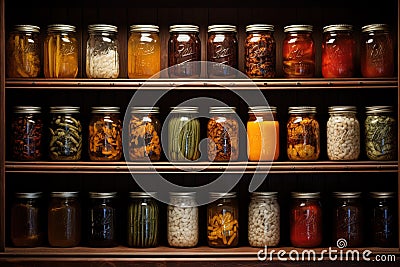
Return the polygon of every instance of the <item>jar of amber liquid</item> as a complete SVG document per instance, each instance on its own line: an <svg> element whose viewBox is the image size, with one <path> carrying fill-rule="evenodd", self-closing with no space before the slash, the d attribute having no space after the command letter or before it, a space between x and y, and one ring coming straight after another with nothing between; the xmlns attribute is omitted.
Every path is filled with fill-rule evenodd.
<svg viewBox="0 0 400 267"><path fill-rule="evenodd" d="M41 67L40 50L41 52L40 39L40 27L33 25L15 25L9 35L6 45L7 57L7 76L10 78L35 78L40 75Z"/></svg>
<svg viewBox="0 0 400 267"><path fill-rule="evenodd" d="M367 78L386 77L393 77L394 73L394 42L393 37L390 31L389 25L385 24L370 24L362 27L360 58L361 70L362 76Z"/></svg>
<svg viewBox="0 0 400 267"><path fill-rule="evenodd" d="M320 150L320 129L319 124L316 118L316 107L304 106L297 107L289 107L289 118L287 124L287 153L289 160L297 161L298 160L316 160L319 158Z"/></svg>
<svg viewBox="0 0 400 267"><path fill-rule="evenodd" d="M313 25L290 25L284 27L284 31L286 35L283 41L283 50L282 54L283 60L283 69L284 77L291 78L299 78L314 77L315 73L315 44L312 35L313 29Z"/></svg>
<svg viewBox="0 0 400 267"><path fill-rule="evenodd" d="M326 26L323 29L322 52L322 76L325 78L341 78L354 77L355 71L356 46L356 42L353 35L353 26L346 24L335 24Z"/></svg>
<svg viewBox="0 0 400 267"><path fill-rule="evenodd" d="M42 225L42 216L44 215L42 209L40 201L42 194L41 192L23 193L17 192L19 193L15 193L15 197L14 202L11 209L11 224L10 222L11 240L13 245L19 247L34 247L42 245L44 235Z"/></svg>
<svg viewBox="0 0 400 267"><path fill-rule="evenodd" d="M48 210L48 241L50 246L55 247L73 247L79 245L81 238L81 208L78 199L78 192L51 192L51 198Z"/></svg>
<svg viewBox="0 0 400 267"><path fill-rule="evenodd" d="M210 118L207 125L208 150L208 159L211 161L234 161L238 159L239 153L239 124L238 122L240 118L236 115L235 107L210 107Z"/></svg>
<svg viewBox="0 0 400 267"><path fill-rule="evenodd" d="M247 35L245 41L245 71L246 75L250 78L271 78L275 77L276 73L276 42L274 36L274 26L266 24L254 24L246 26L246 31Z"/></svg>
<svg viewBox="0 0 400 267"><path fill-rule="evenodd" d="M279 122L277 119L277 108L273 106L254 106L249 108L248 112L249 116L247 123L247 155L249 161L270 161L277 160L279 157L280 142L279 137Z"/></svg>
<svg viewBox="0 0 400 267"><path fill-rule="evenodd" d="M97 161L117 161L121 159L122 155L122 123L120 119L120 107L107 107L92 107L91 116L89 127L89 154L90 160Z"/></svg>
<svg viewBox="0 0 400 267"><path fill-rule="evenodd" d="M160 39L159 36L159 27L154 25L130 25L130 35L128 41L128 77L132 79L146 79L152 77L158 77L161 69Z"/></svg>
<svg viewBox="0 0 400 267"><path fill-rule="evenodd" d="M75 34L76 33L75 26L60 24L51 24L53 25L48 25L46 37L44 41L44 74L45 78L74 78L78 75L79 46Z"/></svg>

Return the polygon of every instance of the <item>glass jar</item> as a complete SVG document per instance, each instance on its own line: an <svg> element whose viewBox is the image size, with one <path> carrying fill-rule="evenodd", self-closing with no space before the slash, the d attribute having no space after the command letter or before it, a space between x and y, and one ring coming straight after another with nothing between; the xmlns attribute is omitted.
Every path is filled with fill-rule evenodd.
<svg viewBox="0 0 400 267"><path fill-rule="evenodd" d="M306 192L291 192L292 202L290 212L290 240L292 245L296 247L317 247L321 245L322 241L322 206L320 200L320 192L314 192L310 193Z"/></svg>
<svg viewBox="0 0 400 267"><path fill-rule="evenodd" d="M280 207L277 198L277 192L251 192L251 198L248 209L248 239L250 246L254 247L277 246L280 241Z"/></svg>
<svg viewBox="0 0 400 267"><path fill-rule="evenodd" d="M75 161L81 159L82 147L82 128L80 120L78 117L80 112L80 108L71 106L56 106L54 107L50 107L50 113L52 114L52 118L50 122L49 132L49 149L50 159L55 160Z"/></svg>
<svg viewBox="0 0 400 267"><path fill-rule="evenodd" d="M167 237L169 246L176 247L194 247L198 244L199 234L199 221L198 208L196 200L196 192L170 192L170 201L168 205L167 230Z"/></svg>
<svg viewBox="0 0 400 267"><path fill-rule="evenodd" d="M215 192L210 192L210 198L211 202L207 205L207 234L208 246L213 247L226 248L238 246L239 234L239 212L236 192L223 193Z"/></svg>
<svg viewBox="0 0 400 267"><path fill-rule="evenodd" d="M319 124L316 118L316 107L302 106L297 107L289 107L289 117L287 125L287 154L289 159L294 161L299 160L316 160L319 158L320 150L320 129Z"/></svg>
<svg viewBox="0 0 400 267"><path fill-rule="evenodd" d="M43 193L39 192L23 193L17 192L14 197L15 197L11 210L11 221L10 225L11 239L13 245L17 247L36 247L42 245L44 235L43 231L42 222L42 209L40 201Z"/></svg>
<svg viewBox="0 0 400 267"><path fill-rule="evenodd" d="M122 123L120 119L120 107L91 107L91 113L92 113L89 126L89 154L90 160L97 161L117 161L121 159L122 155Z"/></svg>
<svg viewBox="0 0 400 267"><path fill-rule="evenodd" d="M41 52L40 39L40 27L33 25L15 25L9 35L6 46L7 50L7 76L10 78L35 78L40 75L41 67L41 57L40 50Z"/></svg>
<svg viewBox="0 0 400 267"><path fill-rule="evenodd" d="M395 160L397 157L397 121L395 116L394 111L392 106L370 106L366 108L366 118L364 124L366 155L371 160Z"/></svg>
<svg viewBox="0 0 400 267"><path fill-rule="evenodd" d="M200 123L199 118L197 118L198 111L198 107L173 107L171 113L171 117L168 122L168 159L171 161L197 160L200 156L199 146L200 140Z"/></svg>
<svg viewBox="0 0 400 267"><path fill-rule="evenodd" d="M132 161L147 160L156 161L160 160L162 148L161 147L161 123L158 117L159 109L158 107L131 107L131 115L129 125L129 159Z"/></svg>
<svg viewBox="0 0 400 267"><path fill-rule="evenodd" d="M254 106L249 108L248 112L249 116L247 123L247 153L249 161L268 161L277 160L279 157L279 151L280 147L279 142L279 122L276 117L277 113L277 108L273 106Z"/></svg>
<svg viewBox="0 0 400 267"><path fill-rule="evenodd" d="M117 245L116 216L116 211L114 205L114 200L117 194L116 192L109 192L105 193L95 192L89 192L90 203L89 206L89 218L88 233L89 231L88 242L89 246L96 247L112 247Z"/></svg>
<svg viewBox="0 0 400 267"><path fill-rule="evenodd" d="M104 24L93 24L88 26L89 37L86 44L86 74L88 78L118 78L119 74L119 42L117 38L118 29L116 26Z"/></svg>
<svg viewBox="0 0 400 267"><path fill-rule="evenodd" d="M323 27L322 54L322 76L325 78L343 78L354 77L355 72L356 42L353 33L353 26L346 24L334 24Z"/></svg>
<svg viewBox="0 0 400 267"><path fill-rule="evenodd" d="M132 79L145 79L149 78L153 76L158 78L161 67L161 57L160 46L159 27L154 25L130 25L130 33L128 41L128 77Z"/></svg>
<svg viewBox="0 0 400 267"><path fill-rule="evenodd" d="M81 209L78 197L78 192L51 192L50 197L51 197L48 210L48 241L50 246L55 247L73 247L79 245L81 238Z"/></svg>
<svg viewBox="0 0 400 267"><path fill-rule="evenodd" d="M129 194L130 200L128 210L128 246L133 247L154 247L158 246L159 242L159 207L157 202L154 198L154 192L130 192Z"/></svg>
<svg viewBox="0 0 400 267"><path fill-rule="evenodd" d="M357 111L355 106L332 106L328 108L328 110L330 116L327 122L327 152L329 160L357 160L360 153L360 126L356 115Z"/></svg>
<svg viewBox="0 0 400 267"><path fill-rule="evenodd" d="M207 125L208 151L208 159L211 161L234 161L238 159L239 153L239 128L238 117L235 111L236 107L210 107L210 118Z"/></svg>
<svg viewBox="0 0 400 267"><path fill-rule="evenodd" d="M79 46L78 41L75 35L76 31L75 26L60 24L51 24L53 25L48 25L46 37L44 43L44 74L45 78L73 78L77 77L78 72Z"/></svg>
<svg viewBox="0 0 400 267"><path fill-rule="evenodd" d="M276 43L274 35L274 26L266 24L254 24L246 26L245 52L245 71L246 75L250 78L271 78L275 77L276 73Z"/></svg>
<svg viewBox="0 0 400 267"><path fill-rule="evenodd" d="M201 62L201 41L199 35L199 27L195 25L172 25L169 30L170 34L168 42L168 72L170 78L195 78L200 77L201 69L200 60Z"/></svg>
<svg viewBox="0 0 400 267"><path fill-rule="evenodd" d="M361 192L334 192L333 195L335 199L334 218L334 224L333 233L334 243L336 244L337 240L342 239L347 240L346 247L358 247L362 246L363 242L363 220L364 220L362 207L361 202Z"/></svg>
<svg viewBox="0 0 400 267"><path fill-rule="evenodd" d="M394 42L392 34L391 34L389 25L385 24L370 24L362 27L360 58L361 70L362 76L367 78L386 77L393 77L394 73Z"/></svg>
<svg viewBox="0 0 400 267"><path fill-rule="evenodd" d="M283 58L283 69L284 77L291 78L301 78L314 77L315 73L315 44L312 35L313 29L313 25L289 25L284 27L285 37L283 41L283 50L282 54Z"/></svg>
<svg viewBox="0 0 400 267"><path fill-rule="evenodd" d="M12 132L11 138L12 152L12 158L15 160L38 160L42 159L42 147L43 125L42 117L41 112L41 107L31 106L14 106L13 112L13 116L11 124Z"/></svg>

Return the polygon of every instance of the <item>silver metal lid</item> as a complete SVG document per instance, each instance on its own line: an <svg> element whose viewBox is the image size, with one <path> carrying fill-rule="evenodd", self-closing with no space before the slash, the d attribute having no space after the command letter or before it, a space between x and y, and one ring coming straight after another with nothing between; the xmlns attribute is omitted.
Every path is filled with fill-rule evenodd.
<svg viewBox="0 0 400 267"><path fill-rule="evenodd" d="M220 192L210 192L209 195L211 199L228 198L235 198L236 196L236 192L226 192L228 193Z"/></svg>
<svg viewBox="0 0 400 267"><path fill-rule="evenodd" d="M363 192L334 192L332 193L335 198L360 198L362 193Z"/></svg>
<svg viewBox="0 0 400 267"><path fill-rule="evenodd" d="M79 193L80 192L51 192L50 195L51 197L66 198L74 198L78 197Z"/></svg>
<svg viewBox="0 0 400 267"><path fill-rule="evenodd" d="M313 26L311 25L305 25L299 24L301 25L289 25L284 27L284 32L312 32L313 30Z"/></svg>
<svg viewBox="0 0 400 267"><path fill-rule="evenodd" d="M13 108L13 112L16 113L25 113L23 114L30 113L41 113L41 107L33 106L14 106Z"/></svg>
<svg viewBox="0 0 400 267"><path fill-rule="evenodd" d="M261 31L266 31L273 32L274 30L274 25L266 24L251 24L246 26L246 32Z"/></svg>
<svg viewBox="0 0 400 267"><path fill-rule="evenodd" d="M80 107L70 106L52 106L54 107L50 107L50 113L79 113L80 111Z"/></svg>
<svg viewBox="0 0 400 267"><path fill-rule="evenodd" d="M361 28L361 31L364 32L366 32L381 31L388 32L389 30L389 25L387 24L368 24L370 25L366 25Z"/></svg>
<svg viewBox="0 0 400 267"><path fill-rule="evenodd" d="M39 26L31 25L14 25L13 27L14 31L27 32L33 32L38 33L40 32L40 28Z"/></svg>
<svg viewBox="0 0 400 267"><path fill-rule="evenodd" d="M91 24L93 25L88 25L88 31L89 33L96 32L111 32L115 33L118 32L118 27L113 25L103 24Z"/></svg>
<svg viewBox="0 0 400 267"><path fill-rule="evenodd" d="M315 114L316 112L316 107L310 106L296 106L294 107L289 107L288 109L288 113L291 114L299 114L308 113Z"/></svg>
<svg viewBox="0 0 400 267"><path fill-rule="evenodd" d="M219 107L215 106L217 107L210 107L209 109L209 113L215 114L218 113L235 113L236 111L236 107Z"/></svg>
<svg viewBox="0 0 400 267"><path fill-rule="evenodd" d="M373 198L394 198L396 193L394 192L370 192L369 195Z"/></svg>
<svg viewBox="0 0 400 267"><path fill-rule="evenodd" d="M320 198L320 192L291 192L292 199L293 198Z"/></svg>
<svg viewBox="0 0 400 267"><path fill-rule="evenodd" d="M47 28L48 31L59 31L72 32L76 32L76 27L72 25L60 24L50 24L52 25L48 25Z"/></svg>
<svg viewBox="0 0 400 267"><path fill-rule="evenodd" d="M89 192L89 197L92 198L107 199L111 198L115 198L117 194L117 192Z"/></svg>
<svg viewBox="0 0 400 267"><path fill-rule="evenodd" d="M141 192L137 191L139 192L129 192L129 197L132 198L147 198L151 197L152 199L155 195L156 197L156 192Z"/></svg>
<svg viewBox="0 0 400 267"><path fill-rule="evenodd" d="M199 108L198 107L184 106L180 106L178 107L171 107L171 113L198 113Z"/></svg>
<svg viewBox="0 0 400 267"><path fill-rule="evenodd" d="M237 30L236 26L232 25L211 25L209 26L208 27L208 32L237 32Z"/></svg>
<svg viewBox="0 0 400 267"><path fill-rule="evenodd" d="M356 113L357 111L357 110L356 106L331 106L328 108L328 112L329 114L346 113Z"/></svg>
<svg viewBox="0 0 400 267"><path fill-rule="evenodd" d="M130 28L130 32L159 32L159 26L153 25L131 25Z"/></svg>
<svg viewBox="0 0 400 267"><path fill-rule="evenodd" d="M382 113L389 113L393 112L393 106L370 106L366 107L366 114L371 114Z"/></svg>
<svg viewBox="0 0 400 267"><path fill-rule="evenodd" d="M169 32L199 32L199 26L193 25L171 25L170 28Z"/></svg>
<svg viewBox="0 0 400 267"><path fill-rule="evenodd" d="M269 112L273 113L277 113L277 107L273 106L251 106L253 107L249 107L248 113L256 113L254 114L261 113L269 113Z"/></svg>
<svg viewBox="0 0 400 267"><path fill-rule="evenodd" d="M15 195L16 198L25 199L34 199L42 197L43 192L16 192Z"/></svg>
<svg viewBox="0 0 400 267"><path fill-rule="evenodd" d="M343 31L353 31L353 25L347 24L331 24L333 25L328 25L323 27L323 31L324 33L326 32Z"/></svg>
<svg viewBox="0 0 400 267"><path fill-rule="evenodd" d="M91 113L120 113L120 107L106 106L101 106L97 107L91 107Z"/></svg>
<svg viewBox="0 0 400 267"><path fill-rule="evenodd" d="M278 192L252 192L251 195L251 197L258 198L276 198L278 196Z"/></svg>
<svg viewBox="0 0 400 267"><path fill-rule="evenodd" d="M131 107L131 113L135 113L148 114L155 114L159 113L159 107Z"/></svg>

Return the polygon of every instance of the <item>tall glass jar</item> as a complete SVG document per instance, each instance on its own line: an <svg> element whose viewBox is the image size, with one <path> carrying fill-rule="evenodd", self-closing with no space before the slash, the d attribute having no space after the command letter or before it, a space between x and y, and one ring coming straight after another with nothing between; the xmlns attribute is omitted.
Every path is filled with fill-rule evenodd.
<svg viewBox="0 0 400 267"><path fill-rule="evenodd" d="M88 78L118 78L119 74L119 42L117 38L118 30L117 26L102 24L93 24L88 26L89 37L86 44L86 74Z"/></svg>
<svg viewBox="0 0 400 267"><path fill-rule="evenodd" d="M316 160L319 158L320 150L320 129L318 121L316 118L316 107L304 106L297 107L289 107L289 118L287 124L287 154L289 159L294 161L299 160Z"/></svg>
<svg viewBox="0 0 400 267"><path fill-rule="evenodd" d="M325 78L341 78L354 77L355 71L356 47L356 42L353 33L353 26L346 24L334 24L323 27L322 54L322 76Z"/></svg>
<svg viewBox="0 0 400 267"><path fill-rule="evenodd" d="M246 75L250 78L271 78L275 77L276 73L276 43L274 35L274 26L267 24L254 24L246 26L245 53L245 71Z"/></svg>
<svg viewBox="0 0 400 267"><path fill-rule="evenodd" d="M45 78L76 78L78 73L79 49L78 41L75 35L76 33L75 26L60 24L51 24L53 25L48 25L46 37L44 43L44 74Z"/></svg>
<svg viewBox="0 0 400 267"><path fill-rule="evenodd" d="M6 46L7 52L7 76L10 78L35 78L40 75L41 67L40 27L33 25L15 25L9 35Z"/></svg>
<svg viewBox="0 0 400 267"><path fill-rule="evenodd" d="M120 119L120 107L111 107L108 106L104 107L91 107L91 117L89 125L89 154L90 160L97 161L117 161L121 159L122 155L122 123Z"/></svg>
<svg viewBox="0 0 400 267"><path fill-rule="evenodd" d="M12 133L11 137L12 153L12 158L15 160L38 160L42 159L42 151L43 123L41 111L41 107L31 106L14 106L13 112L13 116L11 124Z"/></svg>
<svg viewBox="0 0 400 267"><path fill-rule="evenodd" d="M280 206L277 199L278 192L251 192L251 198L248 209L248 239L250 246L254 247L277 246L280 241Z"/></svg>
<svg viewBox="0 0 400 267"><path fill-rule="evenodd" d="M198 208L196 200L196 192L170 192L170 201L168 205L167 226L167 238L169 246L176 247L194 247L198 244L199 234L199 219Z"/></svg>
<svg viewBox="0 0 400 267"><path fill-rule="evenodd" d="M131 115L129 125L129 159L132 161L137 161L150 159L151 161L155 161L160 160L162 148L161 147L161 123L158 117L159 109L158 107L131 107Z"/></svg>
<svg viewBox="0 0 400 267"><path fill-rule="evenodd" d="M327 152L329 160L357 160L360 153L360 126L356 115L357 111L355 106L332 106L328 108L328 110L330 116L327 122Z"/></svg>
<svg viewBox="0 0 400 267"><path fill-rule="evenodd" d="M234 161L238 159L239 153L239 128L238 117L235 110L235 107L210 107L210 118L207 125L208 150L208 159L211 161Z"/></svg>
<svg viewBox="0 0 400 267"><path fill-rule="evenodd" d="M283 69L284 77L291 78L299 78L314 77L315 73L315 44L312 35L313 29L313 25L289 25L284 27L285 38L284 38L282 47L283 49L282 55L283 57Z"/></svg>
<svg viewBox="0 0 400 267"><path fill-rule="evenodd" d="M132 79L146 79L156 75L160 72L161 68L161 55L159 31L159 27L155 25L130 25L130 33L128 41L128 77Z"/></svg>
<svg viewBox="0 0 400 267"><path fill-rule="evenodd" d="M49 130L49 149L50 159L57 160L75 161L81 159L82 147L82 128L79 116L80 108L72 106L55 106L50 108L51 118Z"/></svg>

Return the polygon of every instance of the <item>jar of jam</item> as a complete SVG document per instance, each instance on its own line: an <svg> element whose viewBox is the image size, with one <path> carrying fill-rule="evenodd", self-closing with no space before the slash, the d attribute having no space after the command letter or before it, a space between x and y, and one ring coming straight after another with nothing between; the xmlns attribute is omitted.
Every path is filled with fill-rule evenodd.
<svg viewBox="0 0 400 267"><path fill-rule="evenodd" d="M45 78L73 78L77 77L78 71L78 66L79 48L78 41L75 35L76 33L75 26L60 24L51 24L53 25L48 25L46 37L44 43L44 74Z"/></svg>
<svg viewBox="0 0 400 267"><path fill-rule="evenodd" d="M38 160L42 159L42 147L43 125L42 117L41 112L41 107L31 106L14 106L13 112L13 116L11 124L12 132L11 138L12 152L12 158L15 160Z"/></svg>
<svg viewBox="0 0 400 267"><path fill-rule="evenodd" d="M282 48L283 46L282 58L283 56L283 69L284 77L291 78L301 78L314 77L315 73L315 44L312 35L313 29L313 25L289 25L284 27L285 39L284 37Z"/></svg>
<svg viewBox="0 0 400 267"><path fill-rule="evenodd" d="M7 52L7 76L10 78L35 78L40 75L41 67L40 50L41 52L40 39L40 27L33 25L15 25L9 35L6 46Z"/></svg>
<svg viewBox="0 0 400 267"><path fill-rule="evenodd" d="M370 24L362 27L360 58L361 70L362 76L367 78L386 77L393 77L394 73L394 40L388 24Z"/></svg>
<svg viewBox="0 0 400 267"><path fill-rule="evenodd" d="M86 50L86 74L88 78L118 78L119 74L119 42L117 38L118 29L115 25L99 24L93 24L88 26L89 37L87 41Z"/></svg>
<svg viewBox="0 0 400 267"><path fill-rule="evenodd" d="M120 119L120 107L107 107L92 107L91 112L92 114L89 125L89 154L90 160L97 161L117 161L121 159L122 155L122 123Z"/></svg>
<svg viewBox="0 0 400 267"><path fill-rule="evenodd" d="M129 159L132 161L148 160L155 161L160 160L162 148L161 147L161 123L158 117L159 109L158 107L131 107L131 115L129 125Z"/></svg>
<svg viewBox="0 0 400 267"><path fill-rule="evenodd" d="M320 129L319 124L316 118L316 107L304 106L297 107L289 107L289 118L287 124L287 153L289 160L297 161L298 160L316 160L319 158L320 150Z"/></svg>
<svg viewBox="0 0 400 267"><path fill-rule="evenodd" d="M317 247L321 245L322 241L322 206L320 200L320 192L291 192L292 200L290 215L290 240L292 245L296 247Z"/></svg>
<svg viewBox="0 0 400 267"><path fill-rule="evenodd" d="M254 24L246 26L245 53L245 71L246 75L250 78L271 78L275 77L276 73L276 43L274 35L274 26L266 24Z"/></svg>
<svg viewBox="0 0 400 267"><path fill-rule="evenodd" d="M354 77L355 71L356 46L356 42L353 36L353 26L346 24L334 24L323 27L322 54L322 76L325 78L341 78Z"/></svg>
<svg viewBox="0 0 400 267"><path fill-rule="evenodd" d="M159 36L159 27L155 25L130 25L130 33L128 41L128 77L132 79L146 79L158 75L161 69L160 37Z"/></svg>
<svg viewBox="0 0 400 267"><path fill-rule="evenodd" d="M239 153L239 128L238 117L235 111L236 107L210 107L210 118L207 125L208 151L208 159L211 161L234 161L238 159Z"/></svg>

